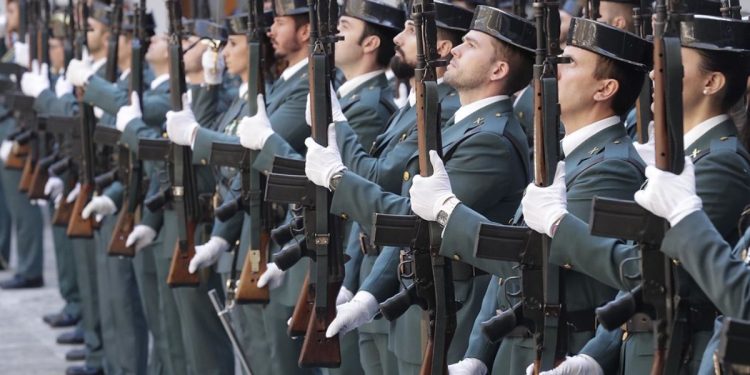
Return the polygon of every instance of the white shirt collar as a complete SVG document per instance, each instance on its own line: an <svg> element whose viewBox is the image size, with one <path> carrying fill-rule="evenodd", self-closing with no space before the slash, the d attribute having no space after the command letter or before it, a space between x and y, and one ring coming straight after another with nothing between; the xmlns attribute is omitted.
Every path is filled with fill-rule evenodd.
<svg viewBox="0 0 750 375"><path fill-rule="evenodd" d="M565 136L561 142L563 151L566 155L570 155L574 150L591 137L605 129L620 123L620 116L612 116L607 118L606 118L585 126Z"/></svg>
<svg viewBox="0 0 750 375"><path fill-rule="evenodd" d="M92 69L95 73L96 72L105 64L106 64L106 58L102 58L98 60L93 62L92 65Z"/></svg>
<svg viewBox="0 0 750 375"><path fill-rule="evenodd" d="M692 128L691 130L684 134L683 142L686 150L690 146L709 131L721 123L729 119L729 116L725 114L720 114L722 115L715 116L704 121Z"/></svg>
<svg viewBox="0 0 750 375"><path fill-rule="evenodd" d="M163 74L153 79L150 85L150 90L154 90L160 86L161 84L169 79L169 74Z"/></svg>
<svg viewBox="0 0 750 375"><path fill-rule="evenodd" d="M409 106L414 107L416 103L416 94L414 89L413 86L410 90L408 98ZM439 85L443 83L443 77L436 79L436 83Z"/></svg>
<svg viewBox="0 0 750 375"><path fill-rule="evenodd" d="M461 106L454 114L454 123L458 123L468 117L472 114L478 110L483 108L493 103L500 102L498 101L509 99L508 95L497 95L478 100L466 105Z"/></svg>
<svg viewBox="0 0 750 375"><path fill-rule="evenodd" d="M289 79L301 69L308 63L308 58L305 58L299 62L294 65L288 67L281 73L281 77L285 82Z"/></svg>
<svg viewBox="0 0 750 375"><path fill-rule="evenodd" d="M126 69L120 74L119 79L121 81L125 81L123 80L127 79L130 74L131 70L130 69Z"/></svg>
<svg viewBox="0 0 750 375"><path fill-rule="evenodd" d="M390 81L391 79L395 78L395 74L390 68L385 70L386 79Z"/></svg>
<svg viewBox="0 0 750 375"><path fill-rule="evenodd" d="M344 97L348 95L364 83L369 80L375 77L384 72L384 70L377 70L360 75L348 80L341 85L338 90L338 97Z"/></svg>
<svg viewBox="0 0 750 375"><path fill-rule="evenodd" d="M247 82L244 82L240 85L238 93L240 99L243 99L245 95L248 91L248 88L249 86Z"/></svg>

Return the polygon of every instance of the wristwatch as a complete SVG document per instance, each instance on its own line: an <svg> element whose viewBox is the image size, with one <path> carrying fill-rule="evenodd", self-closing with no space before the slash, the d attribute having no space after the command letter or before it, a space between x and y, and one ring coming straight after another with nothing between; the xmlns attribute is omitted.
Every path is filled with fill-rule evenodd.
<svg viewBox="0 0 750 375"><path fill-rule="evenodd" d="M459 198L452 196L446 200L438 213L436 220L440 225L444 227L446 226L452 212L455 208L460 202Z"/></svg>
<svg viewBox="0 0 750 375"><path fill-rule="evenodd" d="M337 172L331 177L329 185L329 188L331 191L335 191L339 184L343 176L343 171L338 171L340 172Z"/></svg>

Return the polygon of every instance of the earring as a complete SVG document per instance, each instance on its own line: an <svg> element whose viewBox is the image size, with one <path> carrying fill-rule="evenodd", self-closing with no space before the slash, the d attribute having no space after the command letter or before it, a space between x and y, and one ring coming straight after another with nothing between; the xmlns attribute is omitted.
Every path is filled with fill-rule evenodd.
<svg viewBox="0 0 750 375"><path fill-rule="evenodd" d="M708 93L708 89L704 89L703 92L704 95L708 95L709 91Z"/></svg>

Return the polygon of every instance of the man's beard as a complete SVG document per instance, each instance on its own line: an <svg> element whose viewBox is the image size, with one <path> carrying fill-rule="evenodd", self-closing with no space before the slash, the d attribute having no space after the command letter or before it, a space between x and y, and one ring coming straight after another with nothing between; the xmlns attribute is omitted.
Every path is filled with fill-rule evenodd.
<svg viewBox="0 0 750 375"><path fill-rule="evenodd" d="M415 67L409 64L398 54L397 54L392 57L390 63L390 67L394 74L397 79L401 80L407 80L413 78L415 73Z"/></svg>

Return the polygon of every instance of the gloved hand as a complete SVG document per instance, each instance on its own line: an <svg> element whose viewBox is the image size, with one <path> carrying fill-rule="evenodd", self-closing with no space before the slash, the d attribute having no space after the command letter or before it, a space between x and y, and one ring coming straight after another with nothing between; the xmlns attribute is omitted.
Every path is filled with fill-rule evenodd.
<svg viewBox="0 0 750 375"><path fill-rule="evenodd" d="M257 113L252 117L244 116L237 129L237 134L243 147L253 150L261 150L267 140L274 132L269 119L266 113L264 98L262 94L257 94Z"/></svg>
<svg viewBox="0 0 750 375"><path fill-rule="evenodd" d="M136 225L131 232L126 240L126 246L130 247L131 246L135 245L136 252L140 251L146 246L153 242L157 235L157 233L150 227L146 225Z"/></svg>
<svg viewBox="0 0 750 375"><path fill-rule="evenodd" d="M29 45L24 42L17 41L13 43L14 55L14 60L17 65L24 67L28 67L30 60Z"/></svg>
<svg viewBox="0 0 750 375"><path fill-rule="evenodd" d="M13 141L7 140L3 140L1 144L0 145L0 159L5 163L7 160L13 148Z"/></svg>
<svg viewBox="0 0 750 375"><path fill-rule="evenodd" d="M202 245L196 246L195 249L196 254L191 260L189 264L189 271L191 274L196 272L200 268L204 268L213 265L226 250L229 249L229 245L227 241L220 237L212 235L208 242Z"/></svg>
<svg viewBox="0 0 750 375"><path fill-rule="evenodd" d="M305 141L307 149L305 168L305 173L308 179L315 184L322 187L330 188L330 180L333 175L347 169L343 164L336 140L335 125L331 123L328 128L328 146L324 147L315 142L312 138L308 137Z"/></svg>
<svg viewBox="0 0 750 375"><path fill-rule="evenodd" d="M84 61L76 59L70 60L70 62L66 70L66 76L68 80L71 84L75 86L80 87L84 86L95 72L90 64Z"/></svg>
<svg viewBox="0 0 750 375"><path fill-rule="evenodd" d="M342 335L372 320L380 308L376 299L371 293L364 291L360 291L348 302L337 306L337 313L335 318L329 326L326 332L326 337L330 338L340 334Z"/></svg>
<svg viewBox="0 0 750 375"><path fill-rule="evenodd" d="M74 86L68 81L64 73L59 75L55 83L55 95L59 98L67 94L73 93Z"/></svg>
<svg viewBox="0 0 750 375"><path fill-rule="evenodd" d="M567 212L567 202L565 178L565 162L561 161L558 163L553 184L547 187L540 187L533 184L529 184L523 197L521 202L523 210L524 219L528 227L537 232L553 237L552 228Z"/></svg>
<svg viewBox="0 0 750 375"><path fill-rule="evenodd" d="M680 175L660 170L652 166L647 167L645 173L647 180L645 188L636 192L634 196L636 202L641 206L653 214L668 220L671 226L675 226L684 218L690 214L702 208L702 202L696 193L694 170L693 163L689 157L685 157L684 169Z"/></svg>
<svg viewBox="0 0 750 375"><path fill-rule="evenodd" d="M59 207L60 201L61 201L64 184L62 179L54 176L50 176L45 184L44 190L44 194L50 198L54 203L56 208Z"/></svg>
<svg viewBox="0 0 750 375"><path fill-rule="evenodd" d="M540 375L604 375L603 369L600 366L592 357L584 354L580 354L571 357L567 357L562 363L552 370L541 372ZM526 375L533 375L533 363L526 368Z"/></svg>
<svg viewBox="0 0 750 375"><path fill-rule="evenodd" d="M46 89L49 89L50 86L48 65L45 63L40 66L36 59L32 64L32 70L23 74L21 81L21 88L23 93L28 96L36 98Z"/></svg>
<svg viewBox="0 0 750 375"><path fill-rule="evenodd" d="M142 112L140 107L139 96L137 92L133 91L131 95L131 104L123 106L118 111L116 117L116 127L119 131L123 132L128 124L134 119L142 117Z"/></svg>
<svg viewBox="0 0 750 375"><path fill-rule="evenodd" d="M191 146L193 141L194 135L199 126L188 102L187 96L183 95L183 109L180 111L169 111L166 115L166 125L168 136L173 143L184 146Z"/></svg>
<svg viewBox="0 0 750 375"><path fill-rule="evenodd" d="M655 146L654 127L654 123L652 120L648 125L648 141L644 144L637 142L633 142L633 145L640 157L646 164L647 166L651 166L655 165Z"/></svg>
<svg viewBox="0 0 750 375"><path fill-rule="evenodd" d="M333 122L337 122L348 121L342 110L336 93L331 85L330 91L332 116ZM308 92L306 103L305 119L308 126L312 126L312 120L310 96Z"/></svg>
<svg viewBox="0 0 750 375"><path fill-rule="evenodd" d="M434 150L429 150L430 159L433 169L433 174L428 177L423 177L417 174L413 179L413 183L409 191L410 195L411 207L415 214L428 221L435 221L444 203L450 198L455 196L452 191L450 180L443 163L438 153Z"/></svg>
<svg viewBox="0 0 750 375"><path fill-rule="evenodd" d="M265 272L259 277L257 284L258 288L262 288L268 285L269 290L275 289L282 285L284 278L285 271L280 270L275 263L271 262L272 263L267 263L267 268Z"/></svg>
<svg viewBox="0 0 750 375"><path fill-rule="evenodd" d="M353 297L353 293L346 288L347 287L342 286L339 291L337 295L336 304L337 306L350 301Z"/></svg>
<svg viewBox="0 0 750 375"><path fill-rule="evenodd" d="M80 187L81 189L80 183L77 183L67 196L66 199L66 203L71 203L75 202L80 192Z"/></svg>
<svg viewBox="0 0 750 375"><path fill-rule="evenodd" d="M217 85L222 83L223 74L225 67L224 57L217 51L209 47L203 54L201 59L202 63L204 78L205 83L211 85Z"/></svg>
<svg viewBox="0 0 750 375"><path fill-rule="evenodd" d="M100 195L92 198L90 202L86 205L82 211L81 216L85 221L90 217L92 213L97 215L97 221L101 221L100 220L99 216L106 216L114 214L118 210L113 200L105 195Z"/></svg>
<svg viewBox="0 0 750 375"><path fill-rule="evenodd" d="M480 360L475 358L465 358L457 363L448 366L448 375L483 375L487 374L487 368L485 364Z"/></svg>
<svg viewBox="0 0 750 375"><path fill-rule="evenodd" d="M408 97L409 93L406 84L402 83L401 82L398 86L398 92L399 96L398 98L394 98L394 103L400 108L404 107L408 102Z"/></svg>

